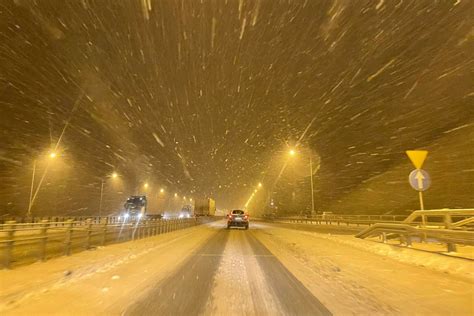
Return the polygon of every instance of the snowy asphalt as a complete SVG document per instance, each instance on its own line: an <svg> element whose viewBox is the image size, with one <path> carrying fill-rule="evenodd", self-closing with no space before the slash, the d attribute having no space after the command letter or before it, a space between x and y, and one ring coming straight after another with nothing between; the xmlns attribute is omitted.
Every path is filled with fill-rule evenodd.
<svg viewBox="0 0 474 316"><path fill-rule="evenodd" d="M237 229L226 230L224 220L131 242L112 245L10 270L0 271L0 315L247 315L473 315L473 261L357 239L352 236L317 232L294 229L282 224L253 221L249 230Z"/></svg>
<svg viewBox="0 0 474 316"><path fill-rule="evenodd" d="M219 313L219 305L223 305L222 309L239 311L239 305L243 314L249 309L258 314L313 315L331 315L328 309L299 281L285 268L282 264L256 237L253 233L254 229L249 230L216 228L216 234L194 253L189 258L176 272L160 282L126 310L125 315L181 315ZM263 282L259 284L252 279L256 269L263 274ZM227 290L223 289L217 291L217 295L213 295L216 285L221 282L227 283ZM252 284L247 294L241 287ZM264 303L265 298L268 294L272 297ZM229 273L219 273L223 269ZM231 264L224 264L227 260ZM274 304L267 303L273 300Z"/></svg>

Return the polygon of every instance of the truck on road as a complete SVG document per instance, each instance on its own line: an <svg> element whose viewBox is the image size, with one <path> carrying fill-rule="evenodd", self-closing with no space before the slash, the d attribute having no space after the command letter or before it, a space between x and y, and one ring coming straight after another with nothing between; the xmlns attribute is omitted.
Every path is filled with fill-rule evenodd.
<svg viewBox="0 0 474 316"><path fill-rule="evenodd" d="M148 203L147 198L144 194L139 196L129 196L124 204L123 213L119 216L125 220L138 220L143 218L150 219L157 218L161 218L163 215L159 214L150 213L148 209Z"/></svg>
<svg viewBox="0 0 474 316"><path fill-rule="evenodd" d="M194 212L195 216L214 216L216 211L216 206L215 201L211 198L203 198L199 199L200 198L196 199L195 200Z"/></svg>

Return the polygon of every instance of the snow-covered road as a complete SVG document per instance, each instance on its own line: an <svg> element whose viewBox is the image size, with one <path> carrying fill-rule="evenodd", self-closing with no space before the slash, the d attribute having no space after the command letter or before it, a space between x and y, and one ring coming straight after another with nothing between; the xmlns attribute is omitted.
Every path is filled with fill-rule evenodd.
<svg viewBox="0 0 474 316"><path fill-rule="evenodd" d="M114 245L9 271L0 271L0 314L5 315L70 315L193 315L197 314L210 315L246 315L389 314L436 314L473 315L473 262L409 249L401 249L344 236L290 229L284 226L253 222L250 230L226 229L223 221L213 223L129 243Z"/></svg>

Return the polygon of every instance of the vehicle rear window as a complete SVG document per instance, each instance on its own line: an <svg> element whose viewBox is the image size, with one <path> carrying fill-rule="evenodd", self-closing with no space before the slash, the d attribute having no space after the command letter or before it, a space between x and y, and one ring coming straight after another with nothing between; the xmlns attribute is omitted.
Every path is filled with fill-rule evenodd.
<svg viewBox="0 0 474 316"><path fill-rule="evenodd" d="M240 210L234 210L233 209L232 214L241 215L245 214L244 213L244 211Z"/></svg>

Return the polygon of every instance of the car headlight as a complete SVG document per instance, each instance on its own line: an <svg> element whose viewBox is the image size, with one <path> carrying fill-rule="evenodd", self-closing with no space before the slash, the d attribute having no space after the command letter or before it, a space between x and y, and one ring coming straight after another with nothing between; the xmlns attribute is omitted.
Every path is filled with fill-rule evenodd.
<svg viewBox="0 0 474 316"><path fill-rule="evenodd" d="M125 219L129 217L129 214L127 212L124 216Z"/></svg>

